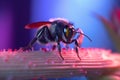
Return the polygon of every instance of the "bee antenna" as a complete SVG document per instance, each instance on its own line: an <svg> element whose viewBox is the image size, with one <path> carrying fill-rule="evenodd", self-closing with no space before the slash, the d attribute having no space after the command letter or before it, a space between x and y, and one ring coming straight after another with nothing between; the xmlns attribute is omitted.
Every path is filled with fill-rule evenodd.
<svg viewBox="0 0 120 80"><path fill-rule="evenodd" d="M88 36L85 34L80 32L80 34L84 35L86 37L92 42L92 39Z"/></svg>
<svg viewBox="0 0 120 80"><path fill-rule="evenodd" d="M78 27L75 31L77 32L75 33L80 33L80 34L85 36L86 37L92 42L92 39L90 37L83 33L84 32L80 29Z"/></svg>

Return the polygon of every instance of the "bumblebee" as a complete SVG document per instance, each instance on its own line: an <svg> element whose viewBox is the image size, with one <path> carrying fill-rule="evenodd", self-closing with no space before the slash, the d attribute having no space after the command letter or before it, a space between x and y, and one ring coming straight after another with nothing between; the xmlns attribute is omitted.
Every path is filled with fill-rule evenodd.
<svg viewBox="0 0 120 80"><path fill-rule="evenodd" d="M26 29L37 28L38 28L38 31L37 31L35 36L28 45L27 48L31 48L36 41L37 41L42 44L50 44L48 43L53 42L57 43L57 45L60 57L64 60L64 59L61 53L61 47L60 42L62 42L66 44L70 44L74 42L75 43L75 47L76 53L79 59L81 60L80 56L79 55L78 49L81 45L83 40L84 35L85 36L91 41L91 40L88 36L84 34L82 30L79 28L75 29L73 24L68 21L68 20L61 18L57 18L53 19L50 19L50 21L37 22L29 24L25 26ZM77 35L77 36L75 39L74 37Z"/></svg>

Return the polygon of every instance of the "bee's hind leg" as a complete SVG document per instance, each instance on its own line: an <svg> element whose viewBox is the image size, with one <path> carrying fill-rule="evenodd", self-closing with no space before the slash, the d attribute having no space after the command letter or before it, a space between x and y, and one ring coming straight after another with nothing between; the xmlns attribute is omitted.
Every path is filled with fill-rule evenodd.
<svg viewBox="0 0 120 80"><path fill-rule="evenodd" d="M30 50L32 51L32 47L33 45L37 40L36 36L35 38L32 39L27 46L22 48L23 51Z"/></svg>

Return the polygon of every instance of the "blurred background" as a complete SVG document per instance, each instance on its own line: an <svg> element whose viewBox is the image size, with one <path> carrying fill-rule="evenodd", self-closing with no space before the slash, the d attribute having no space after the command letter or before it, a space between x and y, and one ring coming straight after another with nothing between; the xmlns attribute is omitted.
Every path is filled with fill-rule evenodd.
<svg viewBox="0 0 120 80"><path fill-rule="evenodd" d="M100 20L95 17L94 13L96 13L104 17L109 20L111 15L112 10L117 6L119 7L120 3L120 1L118 0L48 0L50 1L46 0L0 0L0 49L7 49L11 48L14 49L18 49L27 45L28 43L34 36L36 29L32 30L26 30L24 27L25 25L33 22L42 21L47 21L51 18L56 18L58 17L65 18L74 23L76 29L77 27L81 28L87 36L88 35L93 41L94 42L90 42L87 38L84 38L84 43L83 41L82 47L93 47L109 49L116 52L117 50L111 38L103 24Z"/></svg>

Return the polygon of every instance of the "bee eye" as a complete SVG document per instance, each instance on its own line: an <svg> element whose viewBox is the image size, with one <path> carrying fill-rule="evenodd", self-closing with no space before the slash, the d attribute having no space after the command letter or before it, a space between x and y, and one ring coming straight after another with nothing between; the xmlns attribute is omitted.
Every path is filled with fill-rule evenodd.
<svg viewBox="0 0 120 80"><path fill-rule="evenodd" d="M69 34L69 28L64 28L64 32L67 37Z"/></svg>
<svg viewBox="0 0 120 80"><path fill-rule="evenodd" d="M67 31L67 29L65 27L64 30L65 34Z"/></svg>

